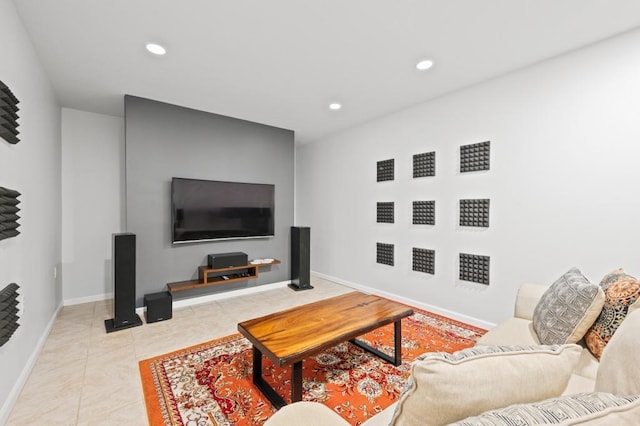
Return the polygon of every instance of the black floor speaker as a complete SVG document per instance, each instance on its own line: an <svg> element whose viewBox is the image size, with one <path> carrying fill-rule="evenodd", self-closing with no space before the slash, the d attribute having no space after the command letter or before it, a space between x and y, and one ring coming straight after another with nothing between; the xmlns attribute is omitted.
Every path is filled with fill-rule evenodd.
<svg viewBox="0 0 640 426"><path fill-rule="evenodd" d="M310 284L310 227L291 227L291 283L289 287L297 291L303 290L314 289Z"/></svg>
<svg viewBox="0 0 640 426"><path fill-rule="evenodd" d="M105 328L107 333L142 325L142 321L135 311L136 295L136 235L131 233L123 233L119 234L113 234L113 271L114 293L113 305L114 313L114 318L105 320Z"/></svg>
<svg viewBox="0 0 640 426"><path fill-rule="evenodd" d="M144 306L146 307L145 318L147 323L151 323L171 319L172 317L172 294L166 290L161 292L144 295Z"/></svg>

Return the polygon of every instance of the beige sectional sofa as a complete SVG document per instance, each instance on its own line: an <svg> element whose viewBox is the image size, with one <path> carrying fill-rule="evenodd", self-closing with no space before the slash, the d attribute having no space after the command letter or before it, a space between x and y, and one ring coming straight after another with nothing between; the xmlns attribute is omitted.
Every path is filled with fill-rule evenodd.
<svg viewBox="0 0 640 426"><path fill-rule="evenodd" d="M514 312L514 317L507 319L488 332L477 341L476 345L539 345L540 342L533 327L533 317L535 308L540 298L549 286L526 284L520 287L517 294ZM581 392L593 392L598 369L599 362L585 346L581 351L581 355L564 394L571 394Z"/></svg>
<svg viewBox="0 0 640 426"><path fill-rule="evenodd" d="M548 286L522 285L516 297L514 316L503 322L484 335L470 351L470 355L454 356L428 355L413 362L410 385L397 402L363 424L363 426L394 425L432 425L456 422L462 426L513 424L541 424L539 418L546 416L559 416L561 425L640 425L640 365L637 361L637 355L640 351L640 309L629 313L604 349L599 362L584 345L541 346L533 324L534 312ZM299 402L284 407L266 422L266 426L289 425L349 425L343 419L326 406L312 402ZM495 394L494 406L475 412L478 392ZM562 419L564 406L571 412L577 404L588 412L576 419ZM501 345L520 345L512 352L504 353ZM459 414L482 416L465 419L452 418ZM410 398L415 398L413 407L406 401ZM540 399L526 400L540 394ZM484 347L490 352L482 354ZM479 378L469 378L477 373ZM502 348L495 353L496 346ZM425 375L425 380L417 375ZM407 396L405 392L415 394Z"/></svg>

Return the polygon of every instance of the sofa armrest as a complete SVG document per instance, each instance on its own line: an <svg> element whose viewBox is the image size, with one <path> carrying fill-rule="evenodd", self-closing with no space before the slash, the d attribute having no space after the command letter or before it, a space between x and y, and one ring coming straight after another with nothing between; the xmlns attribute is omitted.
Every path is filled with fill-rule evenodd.
<svg viewBox="0 0 640 426"><path fill-rule="evenodd" d="M544 292L548 289L549 286L532 284L522 284L518 290L516 298L514 317L532 321L533 315L535 308Z"/></svg>
<svg viewBox="0 0 640 426"><path fill-rule="evenodd" d="M316 402L300 401L283 407L265 422L263 426L287 426L294 425L317 426L349 426L349 423L325 405Z"/></svg>

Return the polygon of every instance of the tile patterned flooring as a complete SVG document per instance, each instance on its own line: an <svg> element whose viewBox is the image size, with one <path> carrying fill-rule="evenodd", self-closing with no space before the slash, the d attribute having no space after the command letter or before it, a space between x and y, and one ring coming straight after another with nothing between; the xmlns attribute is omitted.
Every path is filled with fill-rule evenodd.
<svg viewBox="0 0 640 426"><path fill-rule="evenodd" d="M7 425L147 425L147 419L137 361L238 332L236 323L294 306L347 293L353 289L312 276L313 291L294 292L287 287L175 309L171 320L154 323L106 334L103 321L113 316L111 300L64 307L60 311L33 370L10 415Z"/></svg>

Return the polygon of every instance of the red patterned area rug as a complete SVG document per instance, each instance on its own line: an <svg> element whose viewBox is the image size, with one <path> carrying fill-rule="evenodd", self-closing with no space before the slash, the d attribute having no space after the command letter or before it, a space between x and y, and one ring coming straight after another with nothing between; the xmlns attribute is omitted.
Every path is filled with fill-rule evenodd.
<svg viewBox="0 0 640 426"><path fill-rule="evenodd" d="M139 365L150 425L262 425L276 410L252 383L252 347L248 340L238 334L229 336L142 361ZM359 425L397 400L408 376L411 361L424 352L442 351L451 352L472 346L485 330L414 308L415 314L402 320L403 365L396 367L348 343L341 344L303 361L303 400L322 402L353 425ZM290 367L278 368L265 358L262 363L265 379L290 403ZM393 325L388 325L358 338L385 352L393 354Z"/></svg>

